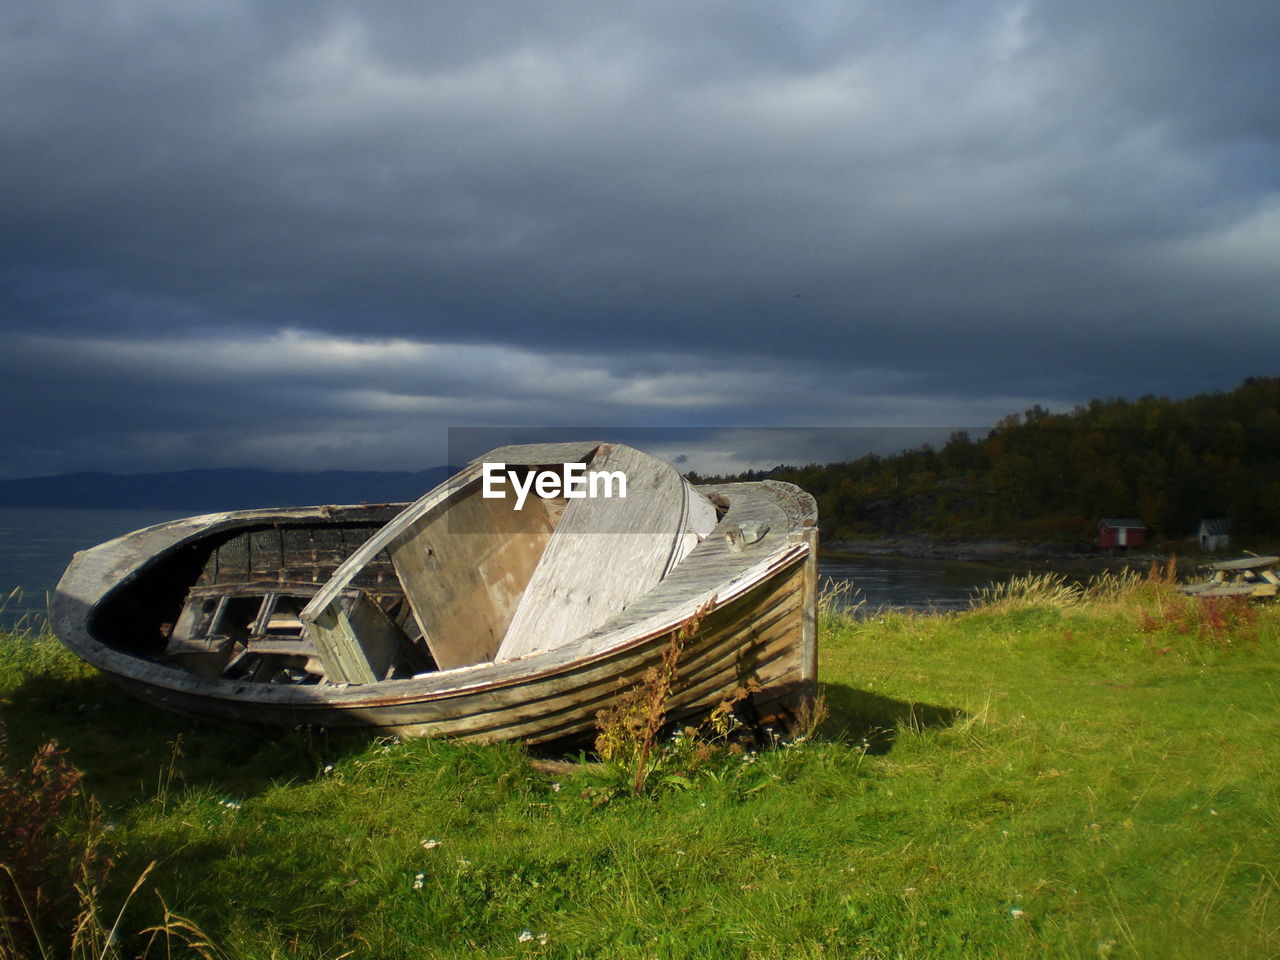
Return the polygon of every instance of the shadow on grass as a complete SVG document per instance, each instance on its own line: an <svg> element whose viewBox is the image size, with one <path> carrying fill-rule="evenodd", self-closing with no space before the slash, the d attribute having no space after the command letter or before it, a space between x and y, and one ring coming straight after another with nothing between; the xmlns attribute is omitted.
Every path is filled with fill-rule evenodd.
<svg viewBox="0 0 1280 960"><path fill-rule="evenodd" d="M86 785L107 807L126 805L156 794L161 787L203 787L241 797L259 794L276 782L314 779L327 764L366 748L373 738L369 733L286 729L190 719L158 710L130 696L100 676L73 677L39 674L28 677L9 692L0 709L8 740L6 752L11 760L24 763L40 745L53 738L67 751L69 760L84 773Z"/></svg>
<svg viewBox="0 0 1280 960"><path fill-rule="evenodd" d="M870 754L885 754L891 749L900 728L921 730L948 727L967 717L966 713L958 708L918 702L901 701L839 683L823 683L821 687L829 714L819 730L819 735L827 739L860 745L865 743Z"/></svg>

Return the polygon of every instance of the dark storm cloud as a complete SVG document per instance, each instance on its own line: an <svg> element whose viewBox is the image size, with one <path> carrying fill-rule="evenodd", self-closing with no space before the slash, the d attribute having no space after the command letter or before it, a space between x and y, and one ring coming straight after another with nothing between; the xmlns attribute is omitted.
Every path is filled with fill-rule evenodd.
<svg viewBox="0 0 1280 960"><path fill-rule="evenodd" d="M0 15L0 316L5 332L1 397L26 412L0 429L15 474L99 465L170 466L179 461L330 464L345 457L380 466L424 466L447 426L471 423L978 424L1035 401L1066 407L1094 396L1227 388L1245 375L1276 372L1280 221L1276 39L1280 15L1263 3L1043 4L655 3L625 14L589 3L510 4L66 2L10 3Z"/></svg>

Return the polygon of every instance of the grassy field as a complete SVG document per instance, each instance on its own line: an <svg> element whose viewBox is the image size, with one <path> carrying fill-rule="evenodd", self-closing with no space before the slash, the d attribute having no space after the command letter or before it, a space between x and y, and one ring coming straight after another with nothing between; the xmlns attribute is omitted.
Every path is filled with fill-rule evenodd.
<svg viewBox="0 0 1280 960"><path fill-rule="evenodd" d="M960 615L826 617L820 665L829 717L814 736L770 750L700 753L686 740L674 745L641 796L620 787L626 778L598 765L550 769L518 747L379 741L215 727L159 714L119 694L47 639L11 638L0 646L0 686L10 771L20 771L40 744L55 737L101 806L101 847L115 863L95 897L105 927L147 866L156 863L124 912L118 956L138 955L148 944L138 931L164 921L163 903L206 933L205 955L235 957L600 957L1101 958L1259 958L1280 956L1280 761L1280 612L1178 599L1162 584L1107 584L1087 595L1041 580L988 595L986 605ZM191 929L151 943L149 956L186 955ZM48 955L66 953L67 929L49 936ZM85 820L85 804L73 800L70 821Z"/></svg>

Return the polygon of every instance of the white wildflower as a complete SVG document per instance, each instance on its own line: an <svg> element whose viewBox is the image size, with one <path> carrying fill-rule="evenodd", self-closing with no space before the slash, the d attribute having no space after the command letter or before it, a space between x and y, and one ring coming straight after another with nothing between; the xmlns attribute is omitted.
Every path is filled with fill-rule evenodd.
<svg viewBox="0 0 1280 960"><path fill-rule="evenodd" d="M1010 910L1010 916L1015 919L1019 919L1025 916L1025 912L1021 909L1015 907Z"/></svg>
<svg viewBox="0 0 1280 960"><path fill-rule="evenodd" d="M525 929L520 932L517 938L518 942L522 943L531 942L535 939L535 936L531 930Z"/></svg>
<svg viewBox="0 0 1280 960"><path fill-rule="evenodd" d="M419 844L425 849L429 850L433 849L441 845L441 841L438 839L422 839Z"/></svg>

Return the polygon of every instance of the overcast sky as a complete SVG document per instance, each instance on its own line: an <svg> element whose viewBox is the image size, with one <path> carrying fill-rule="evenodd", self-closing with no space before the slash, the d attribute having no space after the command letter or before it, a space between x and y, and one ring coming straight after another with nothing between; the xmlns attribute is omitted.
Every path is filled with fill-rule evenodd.
<svg viewBox="0 0 1280 960"><path fill-rule="evenodd" d="M1059 411L1098 396L1189 395L1280 372L1280 14L1273 0L837 2L584 2L7 0L0 20L0 476L248 465L287 468L418 469L445 461L446 428L481 426L980 426L1037 402ZM831 448L813 455L831 461L861 452Z"/></svg>

